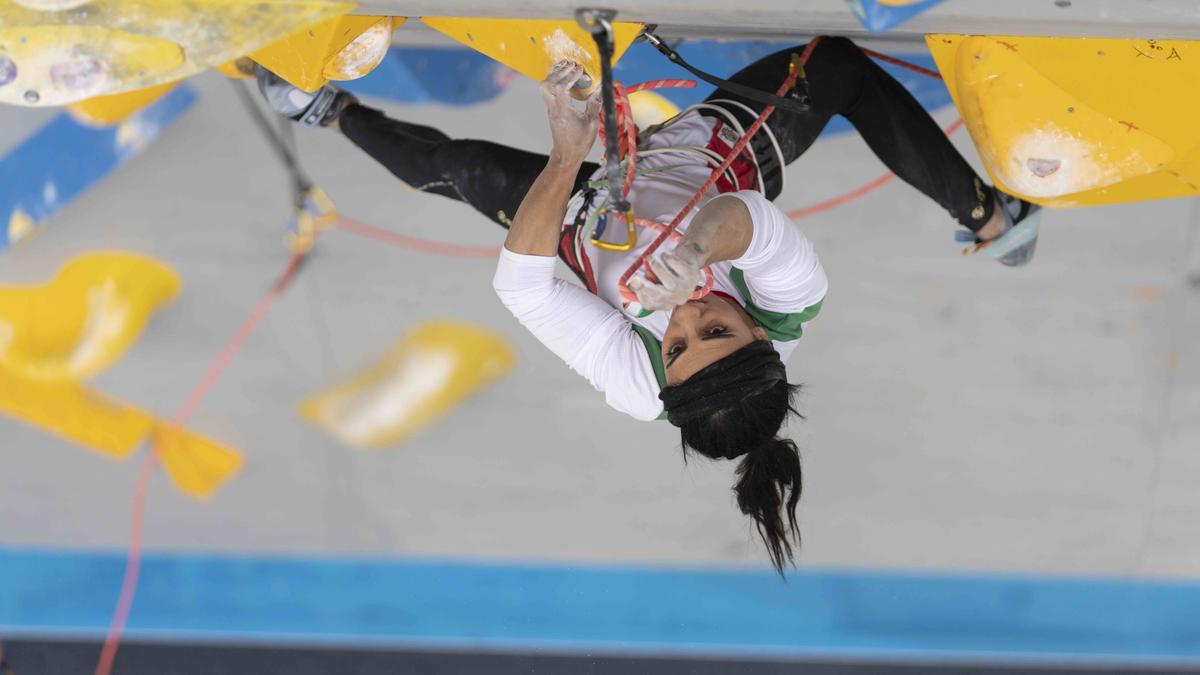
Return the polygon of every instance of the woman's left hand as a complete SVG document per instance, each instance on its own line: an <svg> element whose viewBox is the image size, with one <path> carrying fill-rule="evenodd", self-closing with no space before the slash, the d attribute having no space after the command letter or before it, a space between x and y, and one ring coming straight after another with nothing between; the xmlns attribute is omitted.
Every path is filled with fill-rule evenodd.
<svg viewBox="0 0 1200 675"><path fill-rule="evenodd" d="M570 163L582 163L590 151L597 137L599 126L600 97L599 88L587 99L584 110L577 109L569 91L585 72L579 64L568 61L559 61L541 84L540 90L547 108L550 128L553 140L551 157Z"/></svg>

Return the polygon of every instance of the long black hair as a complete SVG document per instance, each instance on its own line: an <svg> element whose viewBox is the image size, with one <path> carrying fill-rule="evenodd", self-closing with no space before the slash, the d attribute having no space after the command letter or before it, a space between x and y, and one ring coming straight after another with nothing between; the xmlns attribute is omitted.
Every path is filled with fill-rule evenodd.
<svg viewBox="0 0 1200 675"><path fill-rule="evenodd" d="M689 449L712 459L742 459L736 470L737 479L733 488L739 509L753 519L776 571L783 575L785 565L794 563L794 551L799 548L800 538L795 511L802 491L802 472L798 448L792 440L778 437L778 433L789 413L802 417L793 405L800 386L787 383L783 364L768 341L758 341L706 367L681 384L666 388L661 395L671 422L680 429L685 459Z"/></svg>

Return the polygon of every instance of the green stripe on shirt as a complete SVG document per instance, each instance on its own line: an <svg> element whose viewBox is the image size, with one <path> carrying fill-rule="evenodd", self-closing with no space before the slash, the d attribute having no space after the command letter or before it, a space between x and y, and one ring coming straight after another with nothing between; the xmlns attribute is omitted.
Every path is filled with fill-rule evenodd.
<svg viewBox="0 0 1200 675"><path fill-rule="evenodd" d="M642 341L646 349L654 373L661 392L667 385L664 365L661 352L661 342L649 330L632 321L631 325ZM667 414L665 410L656 418L662 421L666 419Z"/></svg>
<svg viewBox="0 0 1200 675"><path fill-rule="evenodd" d="M747 313L764 329L771 340L784 342L796 340L802 336L803 325L817 316L823 303L823 299L797 313L784 313L761 309L754 304L749 288L745 280L744 272L733 266L730 270L730 278L744 302Z"/></svg>

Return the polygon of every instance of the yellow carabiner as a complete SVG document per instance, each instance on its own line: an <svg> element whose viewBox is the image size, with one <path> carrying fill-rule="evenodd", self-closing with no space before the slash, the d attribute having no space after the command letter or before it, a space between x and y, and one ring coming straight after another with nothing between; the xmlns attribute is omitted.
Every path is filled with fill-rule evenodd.
<svg viewBox="0 0 1200 675"><path fill-rule="evenodd" d="M625 242L621 243L612 243L603 241L597 238L597 231L593 230L592 235L590 240L593 245L604 250L619 252L627 252L633 249L637 244L637 235L634 215L632 209L624 213L627 224L627 238ZM600 214L602 218L607 217L606 210L602 210Z"/></svg>

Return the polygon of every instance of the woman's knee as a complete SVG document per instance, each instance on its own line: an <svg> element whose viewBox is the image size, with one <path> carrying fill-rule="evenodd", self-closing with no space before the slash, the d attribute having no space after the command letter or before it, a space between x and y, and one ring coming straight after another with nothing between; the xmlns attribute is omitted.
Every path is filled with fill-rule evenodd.
<svg viewBox="0 0 1200 675"><path fill-rule="evenodd" d="M829 36L821 38L813 53L815 59L818 55L823 60L834 60L851 62L864 60L866 56L854 42L848 38L840 36Z"/></svg>

